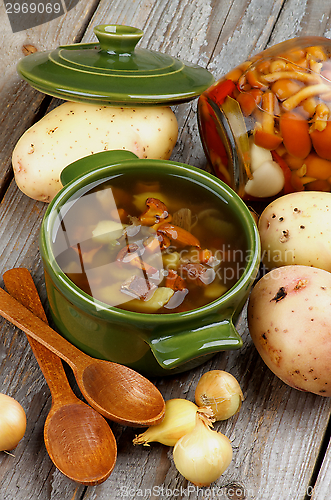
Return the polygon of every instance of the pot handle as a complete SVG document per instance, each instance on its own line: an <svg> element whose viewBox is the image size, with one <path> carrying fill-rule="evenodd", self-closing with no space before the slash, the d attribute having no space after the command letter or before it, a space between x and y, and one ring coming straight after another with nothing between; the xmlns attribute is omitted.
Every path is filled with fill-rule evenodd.
<svg viewBox="0 0 331 500"><path fill-rule="evenodd" d="M131 152L126 150L111 150L109 151L104 151L89 155L78 160L70 164L63 169L60 175L60 179L63 186L89 172L95 169L97 169L128 160L132 160L136 159L139 160L138 156Z"/></svg>
<svg viewBox="0 0 331 500"><path fill-rule="evenodd" d="M239 349L243 344L242 339L235 328L231 319L218 320L210 324L178 332L165 333L149 339L148 343L156 359L162 368L171 370L195 358L225 350Z"/></svg>

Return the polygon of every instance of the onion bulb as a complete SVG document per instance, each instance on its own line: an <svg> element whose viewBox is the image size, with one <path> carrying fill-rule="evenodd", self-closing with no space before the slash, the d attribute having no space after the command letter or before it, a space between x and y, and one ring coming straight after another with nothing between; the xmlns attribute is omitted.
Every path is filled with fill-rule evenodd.
<svg viewBox="0 0 331 500"><path fill-rule="evenodd" d="M169 446L174 446L179 439L187 433L194 429L196 422L196 415L199 408L196 404L188 400L179 398L165 401L165 415L161 423L151 426L142 434L135 437L132 444L142 444L149 447L148 442L157 442Z"/></svg>
<svg viewBox="0 0 331 500"><path fill-rule="evenodd" d="M235 377L229 373L221 370L212 370L203 374L197 385L195 393L195 401L198 406L208 406L212 408L214 415L216 421L228 419L240 410L243 399L243 394L239 384Z"/></svg>
<svg viewBox="0 0 331 500"><path fill-rule="evenodd" d="M231 463L233 454L230 440L225 435L210 428L210 423L206 417L202 414L197 413L196 418L196 424L193 430L182 437L175 445L173 451L173 457L176 468L187 480L198 486L208 486L219 478Z"/></svg>
<svg viewBox="0 0 331 500"><path fill-rule="evenodd" d="M0 451L11 450L16 447L19 442L24 436L26 428L26 417L23 407L14 399L7 395L0 393Z"/></svg>

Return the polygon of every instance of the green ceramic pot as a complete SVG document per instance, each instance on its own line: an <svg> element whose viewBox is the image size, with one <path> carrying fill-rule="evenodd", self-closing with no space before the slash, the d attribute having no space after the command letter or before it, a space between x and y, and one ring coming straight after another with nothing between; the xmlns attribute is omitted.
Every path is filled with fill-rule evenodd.
<svg viewBox="0 0 331 500"><path fill-rule="evenodd" d="M121 151L112 151L99 153L82 159L68 166L62 173L61 179L64 186L48 207L41 227L40 238L40 250L44 266L46 286L52 317L59 332L72 343L83 351L94 357L105 359L126 365L148 376L169 375L187 370L200 364L219 351L241 348L242 341L235 328L234 324L246 301L260 264L260 243L257 228L248 208L235 192L220 180L201 170L188 165L162 160L140 160L132 153ZM240 278L231 289L217 300L195 310L183 313L161 314L136 313L109 306L92 298L77 287L63 272L56 262L52 246L59 212L73 197L105 179L124 173L129 175L131 171L153 172L157 167L170 176L178 175L202 186L220 198L240 220L241 228L246 237L249 257L244 271Z"/></svg>

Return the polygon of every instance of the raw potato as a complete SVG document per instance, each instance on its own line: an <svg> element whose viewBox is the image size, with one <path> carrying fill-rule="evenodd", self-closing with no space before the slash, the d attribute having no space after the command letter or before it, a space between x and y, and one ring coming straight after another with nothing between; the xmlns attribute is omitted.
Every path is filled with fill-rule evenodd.
<svg viewBox="0 0 331 500"><path fill-rule="evenodd" d="M176 143L178 132L178 126L176 118L172 110L168 107L161 107L155 106L134 108L97 106L89 104L66 102L53 110L24 133L17 143L12 156L12 162L16 182L21 191L30 197L40 201L49 202L62 187L60 180L60 174L64 167L76 160L91 154L107 150L129 150L141 158L168 159Z"/></svg>
<svg viewBox="0 0 331 500"><path fill-rule="evenodd" d="M331 295L331 273L323 270L307 266L298 266L284 266L273 270L261 278L252 291L248 306L248 326L253 341L260 355L272 372L288 385L297 389L314 393L323 396L331 397L331 317L330 313Z"/></svg>
<svg viewBox="0 0 331 500"><path fill-rule="evenodd" d="M259 220L258 225L261 240L262 260L267 269L294 264L312 266L331 272L331 193L304 191L306 192L293 193L283 196L270 203L262 213Z"/></svg>

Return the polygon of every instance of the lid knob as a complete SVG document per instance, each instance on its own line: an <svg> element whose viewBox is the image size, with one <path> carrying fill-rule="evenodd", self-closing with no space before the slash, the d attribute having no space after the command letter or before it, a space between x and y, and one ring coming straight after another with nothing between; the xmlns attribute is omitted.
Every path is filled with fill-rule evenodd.
<svg viewBox="0 0 331 500"><path fill-rule="evenodd" d="M143 35L143 31L134 27L121 25L99 25L94 28L94 32L97 37L98 38L101 50L108 52L110 54L131 54L134 50L136 45Z"/></svg>

